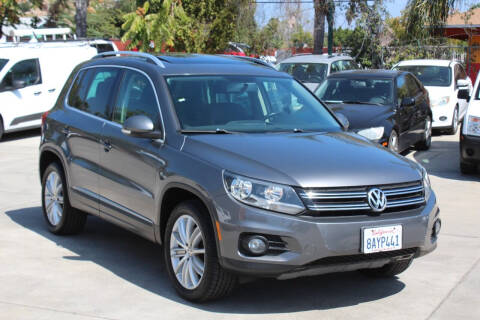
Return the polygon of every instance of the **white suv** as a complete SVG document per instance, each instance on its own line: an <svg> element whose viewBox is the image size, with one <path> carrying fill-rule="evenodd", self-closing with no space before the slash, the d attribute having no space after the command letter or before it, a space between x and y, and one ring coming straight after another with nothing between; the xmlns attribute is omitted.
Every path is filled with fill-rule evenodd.
<svg viewBox="0 0 480 320"><path fill-rule="evenodd" d="M441 130L445 129L451 134L455 134L458 129L458 123L464 118L467 108L468 102L464 99L457 98L459 89L467 89L471 94L472 86L472 81L467 75L462 65L458 61L444 60L409 60L400 62L392 68L394 69L412 72L423 84L429 93L433 117L432 128Z"/></svg>
<svg viewBox="0 0 480 320"><path fill-rule="evenodd" d="M299 54L284 60L276 66L277 70L288 73L306 85L311 91L315 91L320 84L332 73L349 70L360 69L351 56L343 54L337 54L331 55L323 54L319 55L309 54Z"/></svg>

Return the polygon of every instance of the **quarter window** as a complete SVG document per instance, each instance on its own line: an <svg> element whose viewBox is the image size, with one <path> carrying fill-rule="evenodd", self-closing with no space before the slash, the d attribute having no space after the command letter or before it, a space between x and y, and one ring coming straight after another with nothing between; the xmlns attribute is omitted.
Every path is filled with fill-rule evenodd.
<svg viewBox="0 0 480 320"><path fill-rule="evenodd" d="M144 115L150 118L155 125L155 130L159 130L160 118L159 109L154 91L150 82L147 77L138 72L129 70L126 71L119 88L119 94L113 112L113 121L122 124L130 117L137 115Z"/></svg>
<svg viewBox="0 0 480 320"><path fill-rule="evenodd" d="M17 63L7 72L0 86L3 89L7 89L13 86L13 81L23 81L26 86L30 86L40 84L42 83L39 61L38 59L27 59L29 60L24 60Z"/></svg>

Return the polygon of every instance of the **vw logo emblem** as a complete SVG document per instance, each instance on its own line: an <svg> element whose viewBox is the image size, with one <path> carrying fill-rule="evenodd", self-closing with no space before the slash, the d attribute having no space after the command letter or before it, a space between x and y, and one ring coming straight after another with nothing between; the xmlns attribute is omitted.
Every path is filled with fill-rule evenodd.
<svg viewBox="0 0 480 320"><path fill-rule="evenodd" d="M373 188L368 191L367 196L368 203L371 208L374 212L381 212L385 209L387 204L387 200L385 195L383 191L377 188Z"/></svg>

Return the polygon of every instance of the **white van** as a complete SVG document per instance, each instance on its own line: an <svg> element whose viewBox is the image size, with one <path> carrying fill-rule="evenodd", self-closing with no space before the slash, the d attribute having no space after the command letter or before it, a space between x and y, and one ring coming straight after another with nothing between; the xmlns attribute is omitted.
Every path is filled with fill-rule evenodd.
<svg viewBox="0 0 480 320"><path fill-rule="evenodd" d="M0 48L0 139L4 133L39 127L41 123L41 115L52 108L66 80L74 68L80 63L90 59L97 54L97 49L85 44L81 45L56 46L50 44L46 46L33 47L15 46Z"/></svg>
<svg viewBox="0 0 480 320"><path fill-rule="evenodd" d="M432 125L433 129L446 130L451 134L455 134L458 129L458 125L465 116L468 103L465 99L458 99L458 91L465 88L470 93L472 89L472 81L467 75L462 64L456 61L448 60L426 60L414 60L402 61L393 67L393 69L412 72L422 83L429 93L433 117L433 121Z"/></svg>

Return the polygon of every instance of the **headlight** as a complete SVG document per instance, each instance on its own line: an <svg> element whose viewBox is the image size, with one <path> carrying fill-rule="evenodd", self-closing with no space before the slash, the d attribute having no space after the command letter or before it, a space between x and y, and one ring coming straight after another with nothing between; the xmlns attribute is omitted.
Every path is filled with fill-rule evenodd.
<svg viewBox="0 0 480 320"><path fill-rule="evenodd" d="M468 118L467 131L467 135L475 135L480 136L480 117L473 116L469 116Z"/></svg>
<svg viewBox="0 0 480 320"><path fill-rule="evenodd" d="M384 127L374 127L372 128L364 129L357 132L357 134L358 134L370 140L378 140L383 137L384 131Z"/></svg>
<svg viewBox="0 0 480 320"><path fill-rule="evenodd" d="M425 195L425 199L427 202L431 194L431 186L429 176L425 168L423 167L421 167L422 175L423 186Z"/></svg>
<svg viewBox="0 0 480 320"><path fill-rule="evenodd" d="M449 104L450 98L449 96L446 96L439 99L432 99L431 101L431 105L434 106L441 106Z"/></svg>
<svg viewBox="0 0 480 320"><path fill-rule="evenodd" d="M225 190L235 199L245 204L273 211L290 214L297 214L306 209L295 191L292 187L253 179L241 176L224 171L223 175Z"/></svg>

